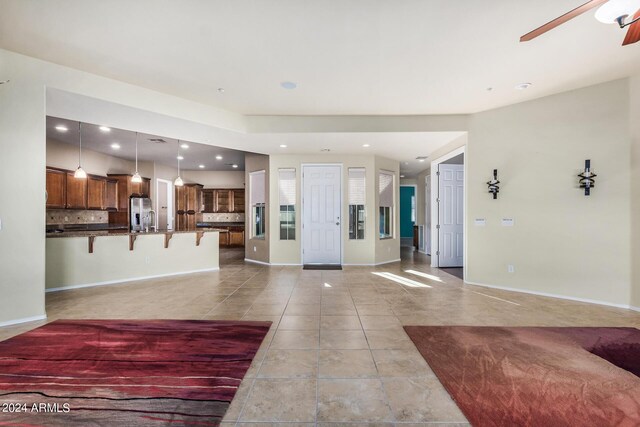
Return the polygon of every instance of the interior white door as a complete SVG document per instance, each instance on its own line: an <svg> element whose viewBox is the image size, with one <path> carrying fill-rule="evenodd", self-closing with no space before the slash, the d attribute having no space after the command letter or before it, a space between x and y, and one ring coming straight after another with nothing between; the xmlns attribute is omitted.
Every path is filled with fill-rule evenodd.
<svg viewBox="0 0 640 427"><path fill-rule="evenodd" d="M341 264L341 166L330 166L308 165L303 168L303 264Z"/></svg>
<svg viewBox="0 0 640 427"><path fill-rule="evenodd" d="M438 241L439 245L438 250L438 265L441 267L463 267L463 236L464 228L463 224L464 212L464 165L440 164L438 171L439 172L438 179Z"/></svg>

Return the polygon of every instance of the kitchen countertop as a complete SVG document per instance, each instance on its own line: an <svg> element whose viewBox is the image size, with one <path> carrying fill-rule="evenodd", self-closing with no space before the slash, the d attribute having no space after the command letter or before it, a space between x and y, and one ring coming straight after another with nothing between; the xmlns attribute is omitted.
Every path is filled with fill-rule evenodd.
<svg viewBox="0 0 640 427"><path fill-rule="evenodd" d="M223 229L207 228L206 229L196 230L174 231L176 230L163 230L144 232L130 232L127 230L90 230L70 231L66 231L58 233L51 232L46 234L46 238L57 238L80 237L103 236L128 236L130 235L139 236L170 233L175 234L181 234L201 232L218 232L227 233L228 231Z"/></svg>
<svg viewBox="0 0 640 427"><path fill-rule="evenodd" d="M246 223L242 222L201 222L197 224L197 228L205 228L226 227L244 227Z"/></svg>

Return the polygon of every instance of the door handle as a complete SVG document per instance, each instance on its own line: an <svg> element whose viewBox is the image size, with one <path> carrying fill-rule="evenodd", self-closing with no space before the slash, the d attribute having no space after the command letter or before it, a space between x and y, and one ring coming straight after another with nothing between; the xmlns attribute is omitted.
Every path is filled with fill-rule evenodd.
<svg viewBox="0 0 640 427"><path fill-rule="evenodd" d="M336 222L336 225L339 226L340 224L340 222Z"/></svg>

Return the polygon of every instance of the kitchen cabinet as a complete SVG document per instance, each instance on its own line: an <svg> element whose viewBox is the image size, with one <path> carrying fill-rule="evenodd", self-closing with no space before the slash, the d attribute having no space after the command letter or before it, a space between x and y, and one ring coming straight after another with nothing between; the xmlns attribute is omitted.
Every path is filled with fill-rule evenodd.
<svg viewBox="0 0 640 427"><path fill-rule="evenodd" d="M230 196L231 190L216 190L216 198L215 196L216 204L216 213L227 213L232 211L232 200Z"/></svg>
<svg viewBox="0 0 640 427"><path fill-rule="evenodd" d="M208 213L245 213L245 189L203 189L203 212Z"/></svg>
<svg viewBox="0 0 640 427"><path fill-rule="evenodd" d="M199 213L203 211L202 204L202 186L198 184L190 184L184 186L185 190L185 203L186 211L189 212Z"/></svg>
<svg viewBox="0 0 640 427"><path fill-rule="evenodd" d="M233 202L232 204L233 208L233 212L238 213L245 213L245 189L236 189L232 191L232 197Z"/></svg>
<svg viewBox="0 0 640 427"><path fill-rule="evenodd" d="M129 179L130 185L130 195L134 195L140 197L149 197L150 193L150 179L146 178L143 178L142 182L137 183L133 182Z"/></svg>
<svg viewBox="0 0 640 427"><path fill-rule="evenodd" d="M65 207L69 209L87 209L87 179L74 178L74 172L66 172L66 202Z"/></svg>
<svg viewBox="0 0 640 427"><path fill-rule="evenodd" d="M235 246L240 247L244 246L245 241L244 237L244 227L229 227L229 243L228 241L229 246Z"/></svg>
<svg viewBox="0 0 640 427"><path fill-rule="evenodd" d="M56 208L61 209L66 207L66 171L46 168L46 192L47 196L46 201L46 208Z"/></svg>
<svg viewBox="0 0 640 427"><path fill-rule="evenodd" d="M221 248L228 247L229 245L229 233L225 231L226 232L219 232L219 247ZM223 228L225 227L220 227Z"/></svg>
<svg viewBox="0 0 640 427"><path fill-rule="evenodd" d="M119 210L118 209L118 180L108 179L105 181L104 204L103 208L106 210L115 211Z"/></svg>
<svg viewBox="0 0 640 427"><path fill-rule="evenodd" d="M94 210L102 210L104 207L104 200L106 180L104 178L91 175L87 177L87 209Z"/></svg>

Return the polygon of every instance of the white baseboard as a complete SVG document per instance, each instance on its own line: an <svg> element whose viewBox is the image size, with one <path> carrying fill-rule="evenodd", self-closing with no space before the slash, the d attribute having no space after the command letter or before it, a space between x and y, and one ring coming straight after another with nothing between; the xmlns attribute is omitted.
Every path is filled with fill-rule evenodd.
<svg viewBox="0 0 640 427"><path fill-rule="evenodd" d="M135 281L166 277L182 275L204 272L220 271L220 267L213 267L215 268L210 268L180 272L138 277L132 278L114 280L84 284L66 286L46 289L45 293L62 291L83 288L116 284L125 283Z"/></svg>
<svg viewBox="0 0 640 427"><path fill-rule="evenodd" d="M521 289L501 286L491 285L469 281L465 279L464 282L466 284L501 290L515 292L560 299L593 304L638 311L640 311L640 309L626 304L620 304L597 300L569 296Z"/></svg>
<svg viewBox="0 0 640 427"><path fill-rule="evenodd" d="M256 260L245 258L244 261L246 262L258 264L263 265L269 266L272 264L265 262Z"/></svg>
<svg viewBox="0 0 640 427"><path fill-rule="evenodd" d="M268 265L275 266L295 266L299 267L303 266L303 264L295 263L271 263Z"/></svg>
<svg viewBox="0 0 640 427"><path fill-rule="evenodd" d="M398 259L386 261L381 262L373 264L376 266L388 264L398 262L402 261L401 260L400 258Z"/></svg>
<svg viewBox="0 0 640 427"><path fill-rule="evenodd" d="M632 306L629 307L629 308L634 311L640 312L640 307Z"/></svg>
<svg viewBox="0 0 640 427"><path fill-rule="evenodd" d="M45 320L47 319L47 315L40 315L38 316L34 316L25 318L10 320L11 321L0 322L0 327L12 326L15 325L32 322Z"/></svg>

